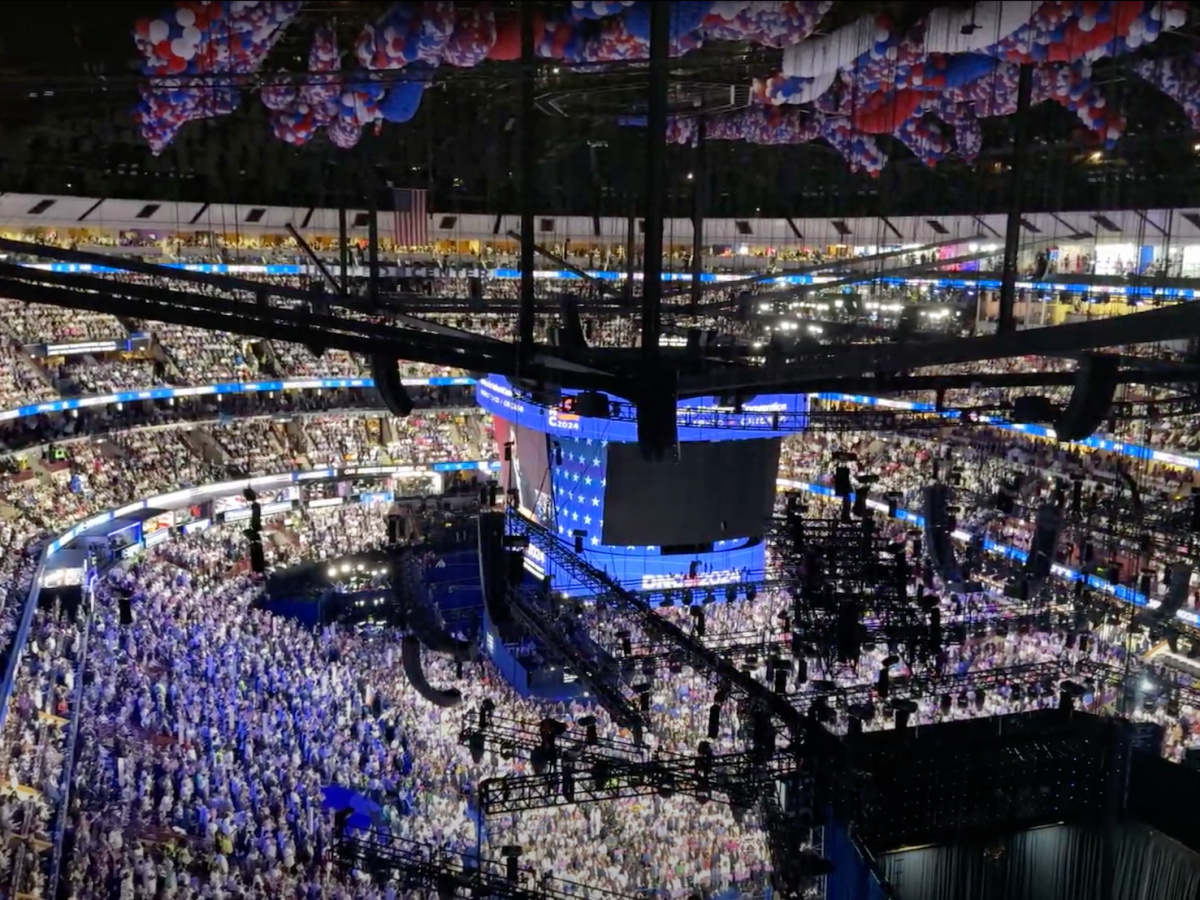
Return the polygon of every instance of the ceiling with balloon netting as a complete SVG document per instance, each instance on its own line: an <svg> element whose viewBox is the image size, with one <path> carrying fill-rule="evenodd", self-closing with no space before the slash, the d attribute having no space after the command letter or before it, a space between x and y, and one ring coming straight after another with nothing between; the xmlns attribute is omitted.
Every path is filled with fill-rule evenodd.
<svg viewBox="0 0 1200 900"><path fill-rule="evenodd" d="M1187 195L1200 153L1200 45L1191 4L1177 0L1017 0L970 3L840 3L827 0L671 2L669 140L679 184L666 185L669 206L687 209L703 131L704 181L714 214L780 213L792 208L903 214L923 203L981 213L1004 201L1020 69L1031 70L1030 152L1037 174L1029 200L1034 206L1156 205L1158 194ZM6 134L0 137L0 188L113 194L158 187L156 196L318 204L379 182L431 188L438 209L493 210L510 205L517 131L521 15L517 4L430 0L397 4L287 0L184 1L172 5L49 3L18 16L14 33L0 42ZM533 3L541 205L547 212L618 213L641 192L650 0Z"/></svg>

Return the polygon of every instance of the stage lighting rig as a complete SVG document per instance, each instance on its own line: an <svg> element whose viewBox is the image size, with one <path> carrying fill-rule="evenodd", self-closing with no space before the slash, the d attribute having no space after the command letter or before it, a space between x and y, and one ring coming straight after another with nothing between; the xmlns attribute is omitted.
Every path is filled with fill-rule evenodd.
<svg viewBox="0 0 1200 900"><path fill-rule="evenodd" d="M580 802L598 802L639 796L683 794L700 800L727 803L748 811L782 778L798 784L801 780L794 752L788 749L767 757L752 752L718 755L704 754L693 757L657 757L641 761L630 761L600 757L580 757L574 754L563 754L556 769L532 774L485 779L479 786L477 800L485 816L569 805Z"/></svg>
<svg viewBox="0 0 1200 900"><path fill-rule="evenodd" d="M887 704L900 700L919 700L923 698L974 698L980 690L987 694L1005 689L1011 694L1017 690L1021 695L1053 693L1059 680L1069 676L1081 678L1109 678L1113 673L1082 666L1070 666L1055 661L975 671L966 673L935 673L917 678L889 678L885 697L881 697L879 679L851 685L841 685L821 680L809 682L804 689L790 694L788 700L804 711L828 709L831 715L827 720L834 721L838 709L869 723L876 715L887 715Z"/></svg>
<svg viewBox="0 0 1200 900"><path fill-rule="evenodd" d="M630 729L638 743L643 742L646 725L645 718L622 693L615 660L593 642L586 652L581 652L574 642L557 623L557 617L552 610L542 603L534 592L510 587L508 594L508 608L530 634L537 638L541 645L556 663L572 671L606 709L615 721Z"/></svg>
<svg viewBox="0 0 1200 900"><path fill-rule="evenodd" d="M746 710L773 732L775 720L783 724L791 745L784 753L789 765L799 768L799 754L803 752L806 764L817 774L825 767L838 765L843 757L843 748L836 738L815 725L772 689L715 652L667 618L659 615L644 599L620 586L604 573L576 555L550 530L509 510L509 532L524 535L542 550L546 557L622 612L634 618L643 634L686 652L688 664L735 692ZM772 846L797 846L808 838L809 830L802 822L786 818L774 823L782 832L772 837ZM770 764L759 752L749 755L762 779L757 801L761 804L770 802L766 795L775 790L775 781L769 777ZM783 892L802 890L802 884L787 881L791 876L783 858L774 863L778 878L777 887ZM580 785L577 780L574 787L577 793ZM815 774L817 785L822 776Z"/></svg>
<svg viewBox="0 0 1200 900"><path fill-rule="evenodd" d="M892 543L870 517L859 520L843 518L802 518L787 512L781 521L776 521L777 555L788 578L793 580L792 599L793 646L811 646L830 672L841 664L857 664L863 642L869 639L894 645L913 669L932 662L942 642L930 640L940 626L938 604L931 598L922 602L920 595L910 596L910 571L904 547Z"/></svg>
<svg viewBox="0 0 1200 900"><path fill-rule="evenodd" d="M468 713L459 734L459 743L474 750L489 750L507 758L518 755L527 759L535 749L546 746L542 723L529 723L499 716L493 711L485 716L482 707L477 713ZM618 761L645 761L648 752L645 746L601 736L597 731L593 716L589 725L581 718L575 727L568 723L564 731L556 736L553 747L560 752L570 752L591 759L610 759ZM580 733L579 724L584 728Z"/></svg>
<svg viewBox="0 0 1200 900"><path fill-rule="evenodd" d="M519 866L519 849L504 847L518 852L506 854L499 860L480 859L478 867L465 864L463 855L438 846L410 840L373 830L351 838L343 829L336 846L336 858L340 865L399 882L405 896L436 895L439 900L494 898L501 900L577 900L582 897L600 894L616 900L629 900L623 896L546 875Z"/></svg>

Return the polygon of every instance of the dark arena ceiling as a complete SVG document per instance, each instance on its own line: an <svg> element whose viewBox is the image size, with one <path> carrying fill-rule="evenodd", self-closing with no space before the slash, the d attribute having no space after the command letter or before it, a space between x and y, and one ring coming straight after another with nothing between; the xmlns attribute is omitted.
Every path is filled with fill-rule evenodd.
<svg viewBox="0 0 1200 900"><path fill-rule="evenodd" d="M1021 2L993 6L1021 9L1029 40L1010 21L968 22L970 4L805 1L771 4L776 15L720 20L735 4L705 1L672 6L671 133L667 214L688 215L702 182L710 215L885 215L994 212L1006 210L1014 127L1006 111L1021 60L1034 62L1033 105L1027 121L1030 168L1022 204L1029 210L1143 208L1200 203L1200 63L1200 19L1190 3ZM0 190L309 206L360 202L365 192L388 185L430 188L433 209L493 213L515 209L519 146L520 4L459 2L396 4L372 2L278 2L249 38L230 38L205 12L231 5L194 3L201 20L186 30L167 4L138 2L13 4L0 46ZM537 33L537 208L546 213L627 214L644 202L645 142L645 1L634 3L534 3ZM297 96L315 85L333 100L348 88L360 88L358 109L323 128L296 112ZM271 135L288 115L312 132L301 146ZM162 121L190 101L212 113L175 128ZM154 97L150 126L134 117L140 94ZM370 25L378 25L373 57L355 50ZM702 158L692 144L701 118L709 135Z"/></svg>

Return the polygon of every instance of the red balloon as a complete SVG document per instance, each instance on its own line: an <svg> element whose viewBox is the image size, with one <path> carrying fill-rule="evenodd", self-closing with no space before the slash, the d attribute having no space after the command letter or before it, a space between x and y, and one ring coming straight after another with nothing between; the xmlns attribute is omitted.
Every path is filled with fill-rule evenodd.
<svg viewBox="0 0 1200 900"><path fill-rule="evenodd" d="M521 45L520 24L517 16L507 16L501 19L499 10L497 10L496 39L487 57L494 60L508 61L521 59ZM537 34L536 25L535 21L535 34Z"/></svg>
<svg viewBox="0 0 1200 900"><path fill-rule="evenodd" d="M861 132L871 134L883 134L893 132L899 125L910 117L926 98L921 91L901 91L893 94L881 94L871 98L865 108L855 111L853 119L854 127Z"/></svg>

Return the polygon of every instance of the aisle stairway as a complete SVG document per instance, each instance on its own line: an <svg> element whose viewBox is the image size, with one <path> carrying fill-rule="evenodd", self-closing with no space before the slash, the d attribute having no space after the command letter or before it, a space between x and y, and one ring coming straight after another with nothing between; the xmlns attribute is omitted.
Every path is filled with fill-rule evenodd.
<svg viewBox="0 0 1200 900"><path fill-rule="evenodd" d="M216 439L206 430L202 427L197 426L183 431L183 438L185 442L195 455L206 462L225 467L229 467L231 460L229 455Z"/></svg>
<svg viewBox="0 0 1200 900"><path fill-rule="evenodd" d="M283 427L293 456L300 460L303 467L307 468L310 464L309 456L313 449L311 440L304 430L301 419L291 419L285 423Z"/></svg>
<svg viewBox="0 0 1200 900"><path fill-rule="evenodd" d="M171 384L186 384L182 371L170 350L160 341L157 334L153 334L151 323L145 323L145 327L152 335L150 343L149 354L156 358L156 375L160 376L162 381Z"/></svg>
<svg viewBox="0 0 1200 900"><path fill-rule="evenodd" d="M381 425L381 435L384 446L392 444L396 442L396 433L394 425L394 421L391 416L381 416L379 420Z"/></svg>
<svg viewBox="0 0 1200 900"><path fill-rule="evenodd" d="M255 339L250 342L249 347L257 361L262 372L277 377L282 377L284 373L278 357L269 341L263 341Z"/></svg>
<svg viewBox="0 0 1200 900"><path fill-rule="evenodd" d="M55 380L47 369L37 362L24 348L19 342L14 339L10 342L15 349L15 355L18 365L23 365L34 373L36 377L58 394L58 388Z"/></svg>

